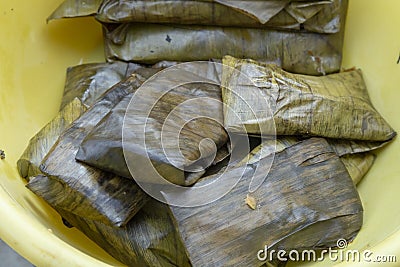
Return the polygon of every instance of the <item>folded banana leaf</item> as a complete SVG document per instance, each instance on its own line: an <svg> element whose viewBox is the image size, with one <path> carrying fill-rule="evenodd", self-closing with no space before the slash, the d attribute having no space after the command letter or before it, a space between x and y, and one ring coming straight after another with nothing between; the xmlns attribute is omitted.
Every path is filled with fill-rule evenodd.
<svg viewBox="0 0 400 267"><path fill-rule="evenodd" d="M332 146L336 153L340 156L342 156L350 154L354 154L372 151L383 147L392 141L392 139L389 140L385 142L377 141L361 141L357 140L335 139L328 139L328 141Z"/></svg>
<svg viewBox="0 0 400 267"><path fill-rule="evenodd" d="M227 168L224 174L235 179L238 174L244 172L241 180L230 192L218 200L204 206L188 208L170 206L176 226L184 243L190 260L193 266L258 266L264 263L257 259L257 252L267 246L271 249L322 249L335 246L340 237L352 241L362 226L363 210L359 196L343 164L324 138L310 138L287 148L276 154L270 172L263 164L256 162ZM248 207L245 200L249 198L249 183L253 175L268 176L257 190L250 194L255 210ZM218 190L223 186L216 181L214 190ZM255 174L256 168L261 168L261 172ZM207 180L217 179L218 175Z"/></svg>
<svg viewBox="0 0 400 267"><path fill-rule="evenodd" d="M77 97L87 107L91 106L101 97L104 92L134 72L140 74L140 71L144 71L147 69L137 64L121 62L115 62L111 63L95 63L83 64L67 68L65 87L60 110L73 99Z"/></svg>
<svg viewBox="0 0 400 267"><path fill-rule="evenodd" d="M372 166L375 160L376 156L371 152L386 145L391 142L391 140L386 142L379 142L357 141L351 140L331 139L327 139L328 142L344 164L347 170L355 185L357 185L366 174Z"/></svg>
<svg viewBox="0 0 400 267"><path fill-rule="evenodd" d="M92 15L96 14L99 7L103 1L104 0L89 0L81 1L71 0L67 0L63 2L62 2L52 14L47 18L47 22L54 19L61 18L65 18L80 17Z"/></svg>
<svg viewBox="0 0 400 267"><path fill-rule="evenodd" d="M259 27L298 30L303 30L322 33L335 33L339 31L344 19L341 15L340 8L346 8L347 2L338 0L328 1L309 1L305 2L289 1L232 1L226 0L204 1L189 1L185 0L169 1L151 0L133 1L107 0L103 2L98 11L96 17L99 21L109 23L143 22L147 23L203 25L220 26L248 27L255 28Z"/></svg>
<svg viewBox="0 0 400 267"><path fill-rule="evenodd" d="M56 117L40 130L35 136L31 138L27 147L17 162L17 168L20 175L27 180L31 177L41 173L39 167L42 160L50 150L53 145L54 145L61 134L69 125L86 111L86 108L79 99L75 98L63 107Z"/></svg>
<svg viewBox="0 0 400 267"><path fill-rule="evenodd" d="M87 2L67 0L50 15L49 20L67 17L74 17L74 11L76 17L96 14L96 18L101 22L112 23L140 22L145 23L201 25L247 27L255 28L259 27L309 31L323 33L336 33L343 27L345 12L340 11L347 8L347 1L339 0L315 1L293 1L287 0L241 1L219 0L200 1L178 0L172 1L150 0L135 1L125 0L110 0Z"/></svg>
<svg viewBox="0 0 400 267"><path fill-rule="evenodd" d="M142 139L140 131L134 135L131 140L136 146L125 146L125 153L129 152L136 157L142 157L147 154L153 165L161 176L173 183L186 186L194 184L204 173L204 169L214 160L216 153L215 148L218 150L226 144L228 137L222 125L223 114L222 109L221 91L218 85L199 83L190 83L168 91L154 106L147 122L146 131L146 144L143 148L138 140ZM122 100L87 136L83 141L76 156L76 159L101 169L126 177L132 178L124 158L124 151L122 145L122 129L128 105L132 98L130 94ZM148 90L149 94L139 101L144 106L137 106L137 110L142 110L147 106L151 106L152 92ZM174 149L174 144L170 141L179 138L179 149ZM168 81L161 79L162 84L174 83L173 79ZM202 139L209 138L212 143L203 143ZM133 114L133 121L143 114ZM172 111L179 106L179 112ZM193 120L198 114L202 117ZM171 153L164 152L169 148ZM167 144L162 140L169 140ZM223 157L223 150L219 156ZM166 119L173 123L167 123Z"/></svg>
<svg viewBox="0 0 400 267"><path fill-rule="evenodd" d="M226 27L200 26L166 25L131 23L125 24L109 24L104 26L105 51L108 59L146 63L154 63L161 60L180 61L196 61L200 60L219 59L226 55L230 55L242 58L250 58L266 62L274 62L286 70L292 72L313 75L318 75L336 72L340 70L342 56L343 30L335 34L326 34L280 31L265 29L254 29Z"/></svg>
<svg viewBox="0 0 400 267"><path fill-rule="evenodd" d="M373 165L376 156L370 152L366 152L378 148L368 147L371 150L367 150L367 147L361 147L366 150L356 153L352 153L350 143L352 141L348 141L348 145L345 154L340 154L337 147L339 146L344 148L344 143L346 140L326 139L326 140L342 161L355 185L357 185ZM306 139L306 138L291 136L286 136L282 137L279 137L275 140L263 140L261 144L251 151L247 157L241 162L254 163L274 153L278 153L293 145Z"/></svg>
<svg viewBox="0 0 400 267"><path fill-rule="evenodd" d="M46 199L51 205L91 220L97 220L107 224L119 226L125 225L143 205L148 199L147 195L137 186L135 182L109 173L104 172L76 161L75 156L81 142L86 136L105 115L118 103L127 95L131 93L142 84L146 78L136 75L132 75L126 80L116 85L106 92L103 97L78 119L72 123L70 127L62 134L47 156L43 160L40 167L40 171L47 176L60 182L68 194L58 195L54 198L48 198Z"/></svg>
<svg viewBox="0 0 400 267"><path fill-rule="evenodd" d="M360 153L358 154L348 155L341 157L341 160L345 166L347 170L355 185L358 184L365 175L369 170L373 164L375 160L376 156L374 154L370 153Z"/></svg>
<svg viewBox="0 0 400 267"><path fill-rule="evenodd" d="M40 173L39 167L40 163L55 143L62 132L89 107L108 89L126 77L134 72L143 75L148 76L155 71L133 63L115 62L113 63L95 63L78 65L67 69L66 82L59 114L50 122L36 135L31 139L28 146L17 163L18 171L23 178L27 179Z"/></svg>
<svg viewBox="0 0 400 267"><path fill-rule="evenodd" d="M178 234L174 228L166 205L152 199L145 205L125 227L112 227L96 221L86 219L56 207L55 208L67 222L81 231L116 259L129 266L147 266L151 267L178 266L191 266L185 253L183 245L179 238ZM50 179L45 176L37 176L28 184L28 188L36 194L44 199L55 198L59 195L67 194L60 182Z"/></svg>
<svg viewBox="0 0 400 267"><path fill-rule="evenodd" d="M374 108L371 102L360 70L356 70L320 77L292 74L284 71L275 65L261 63L251 60L242 60L226 56L223 61L222 84L223 101L230 109L224 110L224 120L226 128L233 132L242 131L244 125L248 134L275 134L275 129L277 135L293 135L320 136L330 138L382 142L387 142L395 137L396 133L378 112ZM269 108L271 115L265 114ZM271 127L274 123L276 127Z"/></svg>

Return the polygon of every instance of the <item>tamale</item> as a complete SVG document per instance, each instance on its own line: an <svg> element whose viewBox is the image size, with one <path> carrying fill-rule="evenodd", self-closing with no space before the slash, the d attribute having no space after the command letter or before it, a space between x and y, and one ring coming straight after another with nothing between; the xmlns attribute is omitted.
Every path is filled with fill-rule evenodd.
<svg viewBox="0 0 400 267"><path fill-rule="evenodd" d="M60 109L61 109L74 98L78 97L86 107L92 106L101 95L107 90L134 72L139 71L144 68L137 64L121 62L115 62L111 63L95 63L83 64L67 68L65 87Z"/></svg>
<svg viewBox="0 0 400 267"><path fill-rule="evenodd" d="M146 153L161 176L173 183L186 186L191 185L204 174L203 170L209 165L216 155L214 144L217 150L226 144L228 137L222 125L222 107L221 92L218 85L193 83L177 87L167 92L154 105L146 125L146 146L142 148L139 141L142 137L139 132L135 133L130 141L136 146L125 146L125 153L129 152L137 157L143 157ZM122 100L87 136L83 141L76 156L76 159L101 169L126 177L132 178L125 161L122 143L122 129L124 121L127 108L132 96L130 95ZM153 95L152 90L148 90L148 96L144 96L139 102L144 106L136 106L137 110L143 110L146 105L150 107ZM133 120L139 121L138 117L143 115L131 113ZM204 143L200 142L208 137L213 144ZM179 143L175 150L173 139ZM169 81L159 80L165 85ZM196 118L199 114L204 118ZM180 107L177 112L176 107Z"/></svg>
<svg viewBox="0 0 400 267"><path fill-rule="evenodd" d="M340 70L342 56L343 30L335 34L323 34L257 29L209 26L193 26L128 23L119 25L109 24L104 26L105 53L109 60L119 60L146 63L154 63L160 60L183 61L192 61L207 60L215 58L219 59L226 55L230 55L242 58L251 58L266 62L274 62L287 71L304 74L317 75L332 73Z"/></svg>
<svg viewBox="0 0 400 267"><path fill-rule="evenodd" d="M242 60L227 56L223 61L222 84L223 101L231 109L224 109L224 119L226 130L234 132L242 131L244 125L247 134L275 134L275 130L277 135L293 135L320 136L330 138L369 141L387 142L395 137L396 133L378 112L374 108L371 102L360 70L356 70L320 77L293 74L286 72L275 65L262 63L251 60ZM265 109L270 110L270 115L265 115ZM274 123L275 129L271 128ZM236 127L241 127L240 131Z"/></svg>
<svg viewBox="0 0 400 267"><path fill-rule="evenodd" d="M200 1L180 0L171 1L153 0L132 1L128 0L103 0L101 4L97 1L88 6L82 2L68 0L54 11L48 20L74 16L71 6L75 7L76 17L96 14L96 20L107 23L119 23L134 22L168 24L223 26L248 27L253 28L259 27L309 31L323 33L337 33L343 25L345 12L341 12L341 8L346 9L347 1L338 0L318 1L293 1L287 0L241 1L219 0Z"/></svg>
<svg viewBox="0 0 400 267"><path fill-rule="evenodd" d="M249 182L254 174L257 163L246 164L238 167L227 168L223 175L235 177L244 169L244 173L238 184L227 194L218 200L207 205L198 207L186 208L170 206L177 227L186 248L190 260L193 266L259 266L264 262L257 260L257 252L263 250L265 246L272 249L322 249L336 246L337 238L343 238L349 241L353 240L362 225L363 211L359 196L343 164L324 138L310 138L287 148L276 154L270 172L260 172L268 176L257 190L250 195L256 200L256 210L250 209L245 202L249 187ZM215 183L215 190L219 190L222 185ZM259 164L258 168L263 168L263 164Z"/></svg>
<svg viewBox="0 0 400 267"><path fill-rule="evenodd" d="M100 221L104 223L118 226L125 225L143 205L147 200L147 196L133 181L108 173L99 170L76 161L75 156L81 142L85 137L106 114L124 97L132 92L141 85L145 78L138 75L134 75L116 85L106 92L103 97L69 127L60 137L49 153L44 159L41 164L40 169L45 175L60 182L68 194L57 195L57 198L47 198L43 196L50 204L57 207L88 219Z"/></svg>
<svg viewBox="0 0 400 267"><path fill-rule="evenodd" d="M86 110L86 108L79 99L75 98L63 107L56 117L40 130L35 136L31 138L27 147L17 162L17 168L20 176L28 180L30 176L34 176L41 173L39 167L42 160L50 150L51 148L56 142L61 133L75 120L83 114Z"/></svg>
<svg viewBox="0 0 400 267"><path fill-rule="evenodd" d="M107 23L119 23L134 22L168 24L180 24L199 25L244 27L257 28L259 27L310 31L322 33L335 33L340 30L341 24L344 20L341 16L340 8L346 8L344 1L337 0L331 1L309 1L305 2L289 1L229 1L225 0L207 1L189 1L185 0L171 1L149 0L135 1L107 0L103 2L98 11L96 17L99 21Z"/></svg>
<svg viewBox="0 0 400 267"><path fill-rule="evenodd" d="M219 86L220 69L218 64L203 62L178 65L159 73L147 81L135 94L128 109L129 97L121 102L84 140L78 153L76 159L98 167L130 178L132 170L128 169L123 159L132 156L132 161L136 162L141 159L150 159L149 163L158 175L170 182L181 185L189 185L193 183L203 174L206 167L212 164L216 153L227 142L227 135L222 126L222 107L221 92ZM139 178L149 177L149 173L142 173ZM124 135L126 139L123 144L121 139ZM122 125L128 131L122 132ZM112 128L113 133L109 134Z"/></svg>
<svg viewBox="0 0 400 267"><path fill-rule="evenodd" d="M173 225L166 205L151 199L135 216L125 227L113 227L94 221L83 218L56 207L55 208L67 222L81 231L111 255L123 263L129 266L147 266L152 267L156 266L160 267L169 266L191 266L185 253L183 245ZM44 176L37 176L28 185L29 189L39 196L48 199L50 194L54 194L50 198L57 198L56 193L63 195L67 193L59 182L48 178ZM59 187L59 191L53 189Z"/></svg>

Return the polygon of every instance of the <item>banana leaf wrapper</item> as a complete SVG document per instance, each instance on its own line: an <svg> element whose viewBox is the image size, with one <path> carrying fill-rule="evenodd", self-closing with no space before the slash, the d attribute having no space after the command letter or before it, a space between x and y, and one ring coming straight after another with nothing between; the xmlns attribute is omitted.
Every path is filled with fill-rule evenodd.
<svg viewBox="0 0 400 267"><path fill-rule="evenodd" d="M335 34L324 34L295 32L260 29L208 26L159 25L155 24L125 23L127 24L110 24L104 25L105 54L109 61L118 60L152 64L160 60L179 61L196 61L214 59L220 59L227 55L243 58L250 58L265 62L273 62L290 72L314 75L327 74L340 71L342 56L343 30Z"/></svg>
<svg viewBox="0 0 400 267"><path fill-rule="evenodd" d="M340 148L343 148L343 143L348 140L325 139L342 161L355 185L357 185L366 174L372 166L375 160L376 156L369 151L380 147L372 147L362 146L365 150L361 150L357 153L352 153L352 148L349 140L345 155L341 154L344 150L339 151L337 147L339 142ZM254 163L274 153L278 153L297 143L305 140L305 138L290 136L283 137L279 137L275 140L264 140L261 144L251 151L247 157L241 162L250 163Z"/></svg>
<svg viewBox="0 0 400 267"><path fill-rule="evenodd" d="M110 225L121 226L126 224L144 204L148 198L146 194L139 188L133 180L129 180L113 174L107 173L76 161L75 156L83 139L109 111L127 95L131 93L142 84L145 78L138 75L134 75L116 85L106 92L104 96L85 113L75 121L71 125L60 137L49 153L43 160L40 166L40 171L51 179L59 181L63 186L67 194L58 195L54 198L50 198L51 194L46 199L51 205L91 220L96 220Z"/></svg>
<svg viewBox="0 0 400 267"><path fill-rule="evenodd" d="M78 97L84 105L88 108L94 104L102 95L106 91L113 86L133 73L138 73L140 74L147 69L137 64L121 62L115 62L111 63L95 63L83 64L67 68L66 79L63 96L60 109L61 109L73 99Z"/></svg>
<svg viewBox="0 0 400 267"><path fill-rule="evenodd" d="M248 134L261 134L261 130L264 135L275 134L275 130L277 135L293 135L316 136L339 139L344 139L377 142L387 142L395 137L396 133L372 105L360 70L356 70L318 77L294 74L286 72L275 65L261 63L251 60L242 60L227 56L223 59L222 88L223 101L230 109L224 110L224 117L225 127L232 132L240 132L239 127L244 126ZM265 109L270 109L272 115L265 115ZM275 122L275 129L271 126ZM232 68L238 71L232 71Z"/></svg>
<svg viewBox="0 0 400 267"><path fill-rule="evenodd" d="M343 157L341 157L341 159L347 170L355 185L357 185L362 179L366 174L372 166L374 162L376 157L374 154L370 153L358 153L360 154L347 155Z"/></svg>
<svg viewBox="0 0 400 267"><path fill-rule="evenodd" d="M272 249L322 249L336 246L337 239L342 238L352 241L362 226L363 210L359 196L343 164L324 138L310 138L287 148L276 154L270 171L262 184L251 196L256 202L255 210L250 209L244 201L248 195L249 183L256 167L253 163L235 166L227 169L224 174L233 178L244 170L242 178L236 186L227 194L218 200L207 205L193 208L185 208L170 206L176 226L184 243L190 260L193 266L258 266L262 264L256 257L258 251L264 249L265 245ZM209 179L217 179L216 175ZM258 165L263 168L262 164Z"/></svg>
<svg viewBox="0 0 400 267"><path fill-rule="evenodd" d="M190 264L179 236L174 227L166 205L151 199L145 205L125 227L113 227L97 221L87 219L53 206L67 222L81 231L116 259L129 266L147 266L151 267L178 266L190 266ZM50 179L45 176L36 176L28 185L29 189L39 196L45 199L52 198L56 198L57 194L62 195L67 193L60 182Z"/></svg>
<svg viewBox="0 0 400 267"><path fill-rule="evenodd" d="M61 133L75 120L83 114L86 110L86 108L79 99L76 98L64 106L54 119L52 120L38 132L35 136L31 138L27 147L17 162L17 169L22 178L24 178L29 181L31 176L35 176L41 173L39 168L41 162L56 142Z"/></svg>
<svg viewBox="0 0 400 267"><path fill-rule="evenodd" d="M164 95L154 106L147 121L145 139L146 137L145 147L139 146L142 136L140 132L134 134L130 140L136 146L125 146L125 152L138 157L148 156L153 165L161 176L173 183L185 186L192 185L202 176L210 161L218 154L217 161L224 160L219 157L226 157L226 151L220 150L226 143L229 138L222 125L223 117L221 91L218 85L199 83L192 83L175 88ZM128 178L132 178L125 161L122 143L122 127L125 120L130 118L125 116L132 95L129 95L122 100L87 136L83 141L75 158L96 167ZM179 148L166 155L164 149L173 148L174 143L166 144L161 140L173 139L179 137ZM139 110L152 105L151 98L143 98L140 102L144 106L136 108ZM213 144L200 142L205 138L209 138ZM171 113L180 104L182 108L176 113ZM135 120L144 114L139 113L132 116ZM199 114L203 114L201 118L189 120ZM168 117L173 124L164 122ZM168 81L162 80L164 87ZM187 101L192 101L186 106ZM152 93L148 92L150 97ZM204 117L205 113L209 115Z"/></svg>
<svg viewBox="0 0 400 267"><path fill-rule="evenodd" d="M231 1L227 0L199 1L178 0L172 1L149 0L135 1L124 0L84 1L66 0L49 16L48 20L72 17L95 15L97 20L106 23L119 23L134 22L149 23L195 25L224 26L259 28L272 28L323 33L337 33L343 25L347 7L347 1L339 0L315 1L292 1L288 0L274 1Z"/></svg>
<svg viewBox="0 0 400 267"><path fill-rule="evenodd" d="M289 1L230 1L226 0L206 1L189 1L185 0L171 1L162 1L158 0L146 1L133 1L107 0L103 2L98 11L96 17L99 21L107 23L122 23L133 22L167 24L199 25L218 26L227 26L257 28L271 28L297 30L324 33L337 33L343 25L345 12L341 12L341 8L347 9L347 1L336 0L330 1L309 1L305 2Z"/></svg>
<svg viewBox="0 0 400 267"><path fill-rule="evenodd" d="M17 167L19 172L22 177L28 180L30 176L34 176L40 173L39 167L40 163L56 142L61 133L88 108L93 105L95 101L99 99L105 91L120 81L134 72L147 76L147 72L154 73L154 71L133 63L115 62L113 63L95 63L78 65L67 69L66 82L59 114L33 137L30 141L28 146L17 163Z"/></svg>
<svg viewBox="0 0 400 267"><path fill-rule="evenodd" d="M61 18L65 18L82 17L86 16L95 15L100 6L103 1L104 0L88 0L82 1L70 0L66 0L59 5L47 19L47 22L54 19Z"/></svg>

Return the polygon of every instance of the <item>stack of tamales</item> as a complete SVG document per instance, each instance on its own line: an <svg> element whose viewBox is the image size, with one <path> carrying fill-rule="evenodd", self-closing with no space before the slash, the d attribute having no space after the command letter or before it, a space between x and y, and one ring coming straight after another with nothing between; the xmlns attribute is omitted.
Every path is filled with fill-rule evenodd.
<svg viewBox="0 0 400 267"><path fill-rule="evenodd" d="M332 73L340 70L345 19L347 10L347 0L314 0L310 1L274 0L248 0L244 1L216 0L144 0L140 1L124 0L98 0L84 1L66 0L47 20L51 20L66 17L94 16L103 25L106 56L108 60L119 60L146 63L154 63L161 60L180 61L189 61L219 59L228 54L240 58L250 58L265 62L273 62L290 72L317 75Z"/></svg>
<svg viewBox="0 0 400 267"><path fill-rule="evenodd" d="M67 225L76 227L118 260L129 266L238 266L285 265L274 255L261 261L256 254L266 247L272 250L320 251L336 246L339 239L353 241L362 226L363 210L356 186L373 164L375 157L374 151L393 140L397 134L371 104L361 70L356 69L339 73L345 16L347 7L347 0L307 1L271 0L232 1L220 0L185 1L66 0L48 19L92 15L104 25L107 63L85 64L68 68L64 93L59 114L31 139L27 148L17 163L19 172L28 182L27 187L57 210ZM163 180L154 179L146 167L147 162ZM214 61L177 64L171 61L205 60ZM149 188L159 193L149 196ZM157 63L152 66L139 64Z"/></svg>

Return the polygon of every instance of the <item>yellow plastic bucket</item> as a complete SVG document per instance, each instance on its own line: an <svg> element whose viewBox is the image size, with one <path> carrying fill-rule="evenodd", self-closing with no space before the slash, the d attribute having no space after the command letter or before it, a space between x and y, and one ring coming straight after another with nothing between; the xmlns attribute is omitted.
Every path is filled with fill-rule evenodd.
<svg viewBox="0 0 400 267"><path fill-rule="evenodd" d="M29 139L56 114L61 100L66 67L82 63L104 61L101 29L100 25L90 18L61 20L46 24L45 18L58 6L61 1L38 0L28 1L17 0L7 1L0 1L1 30L0 53L0 148L6 152L6 159L0 161L0 237L24 257L37 266L113 266L121 264L106 253L77 230L64 227L55 211L24 187L23 182L16 171L16 162L26 146ZM400 47L400 0L350 0L346 29L343 68L359 67L363 70L373 104L390 123L396 131L400 133L400 103L400 61L399 57ZM400 266L400 163L400 139L380 151L374 166L358 187L365 209L363 229L348 249L371 250L375 255L396 255L398 263L384 264L370 262L370 266ZM340 265L367 266L366 262L345 262ZM334 265L332 261L313 265L325 266Z"/></svg>

